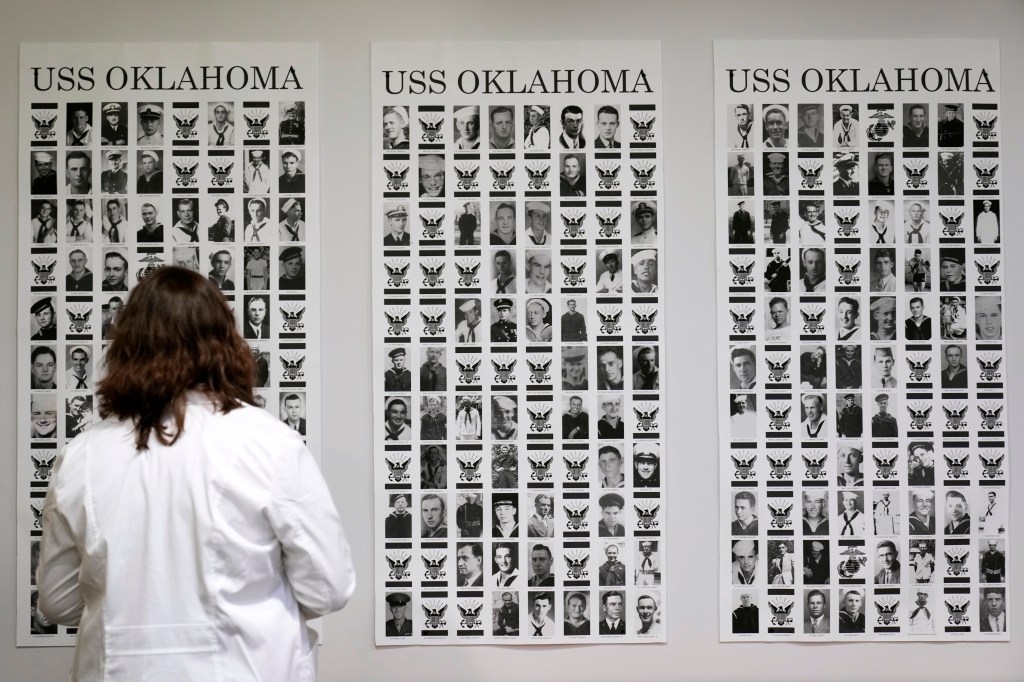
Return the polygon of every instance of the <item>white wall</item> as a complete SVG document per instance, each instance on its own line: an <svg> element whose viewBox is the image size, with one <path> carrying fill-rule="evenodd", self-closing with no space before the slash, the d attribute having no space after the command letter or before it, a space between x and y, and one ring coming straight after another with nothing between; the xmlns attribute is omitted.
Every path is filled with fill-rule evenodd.
<svg viewBox="0 0 1024 682"><path fill-rule="evenodd" d="M711 292L714 280L714 185L712 46L713 38L1000 38L1002 43L1003 170L1017 188L1024 187L1024 2L832 1L598 2L431 0L427 2L335 2L212 1L36 3L6 0L0 32L0 178L0 205L7 206L0 260L0 308L8 322L0 331L0 357L15 358L16 239L17 75L18 41L315 41L321 44L322 159L324 286L335 309L324 309L324 421L339 427L323 437L347 445L323 452L324 468L347 525L363 584L347 610L327 620L327 642L320 654L322 680L627 680L840 679L1020 680L1024 666L1024 606L1009 604L1016 643L880 645L718 644L718 526L710 520L717 508L718 477L714 366L698 359L714 357L714 335L677 336L670 344L670 421L693 424L689 435L674 431L670 486L672 521L671 565L684 573L671 579L672 622L667 646L375 648L372 639L371 435L364 427L370 420L369 164L371 139L369 45L372 40L526 40L652 38L663 40L668 222L667 245L685 271L672 274L674 292L686 284ZM66 679L71 649L14 649L15 555L9 548L0 553L0 679L45 681ZM12 360L0 366L0 548L15 546L15 367ZM684 318L710 325L716 310L713 296L677 297L667 303L674 330L685 330ZM1008 339L1024 340L1024 296L1013 290L1024 282L1022 269L1006 268ZM1024 413L1024 358L1012 357L1009 371L1011 419ZM1024 255L1019 219L1007 231L1007 263ZM1024 557L1011 548L1012 580L1024 585ZM1005 191L1006 215L1021 216L1022 196ZM1013 517L1024 518L1021 476L1016 475ZM1024 539L1024 523L1013 525L1014 542ZM343 337L348 329L366 330L354 338ZM1021 461L1017 446L1010 458Z"/></svg>

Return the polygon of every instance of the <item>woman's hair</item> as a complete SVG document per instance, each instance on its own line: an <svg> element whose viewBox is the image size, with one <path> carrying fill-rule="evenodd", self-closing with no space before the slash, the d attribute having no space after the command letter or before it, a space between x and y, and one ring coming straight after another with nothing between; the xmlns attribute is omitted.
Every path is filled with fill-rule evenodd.
<svg viewBox="0 0 1024 682"><path fill-rule="evenodd" d="M152 432L163 445L172 445L182 432L189 390L199 390L212 400L218 409L226 413L246 403L252 404L256 365L250 350L237 331L233 315L220 290L203 275L183 268L168 266L159 269L144 278L131 294L118 317L106 355L106 374L97 388L100 417L114 416L134 421L136 448L145 451ZM166 422L173 417L173 428Z"/></svg>

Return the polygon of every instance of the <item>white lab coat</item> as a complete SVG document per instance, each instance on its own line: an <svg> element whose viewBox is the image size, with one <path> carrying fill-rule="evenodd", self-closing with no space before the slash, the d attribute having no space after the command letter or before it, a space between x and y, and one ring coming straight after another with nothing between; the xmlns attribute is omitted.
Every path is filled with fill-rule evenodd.
<svg viewBox="0 0 1024 682"><path fill-rule="evenodd" d="M312 681L316 679L315 636L304 620L343 608L355 587L349 547L323 477L300 437L264 410L249 405L222 415L205 399L193 393L181 437L171 448L151 438L149 451L136 452L131 424L107 418L68 445L57 461L43 513L43 539L37 579L40 609L51 622L80 626L72 680L185 681Z"/></svg>

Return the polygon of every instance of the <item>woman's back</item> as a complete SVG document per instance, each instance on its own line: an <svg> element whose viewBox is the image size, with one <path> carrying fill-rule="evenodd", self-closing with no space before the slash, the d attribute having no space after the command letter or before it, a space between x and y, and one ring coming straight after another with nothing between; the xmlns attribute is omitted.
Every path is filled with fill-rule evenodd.
<svg viewBox="0 0 1024 682"><path fill-rule="evenodd" d="M183 431L173 445L164 446L151 436L148 450L136 451L132 422L108 418L70 444L55 473L44 514L44 539L39 577L40 607L53 622L80 623L75 680L314 680L311 635L303 619L341 609L355 587L349 552L331 497L312 456L298 435L261 409L247 405L223 415L201 393L191 393Z"/></svg>

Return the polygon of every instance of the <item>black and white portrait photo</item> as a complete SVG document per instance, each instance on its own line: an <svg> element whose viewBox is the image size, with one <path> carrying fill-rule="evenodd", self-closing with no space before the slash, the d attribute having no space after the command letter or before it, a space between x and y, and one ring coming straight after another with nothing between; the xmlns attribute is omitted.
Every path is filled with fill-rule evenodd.
<svg viewBox="0 0 1024 682"><path fill-rule="evenodd" d="M232 147L235 143L235 113L234 102L209 102L207 109L208 144L212 147Z"/></svg>
<svg viewBox="0 0 1024 682"><path fill-rule="evenodd" d="M65 153L65 169L66 193L72 195L85 195L91 193L93 186L93 157L91 151L76 150Z"/></svg>
<svg viewBox="0 0 1024 682"><path fill-rule="evenodd" d="M586 158L586 153L562 153L559 159L559 188L560 196L564 198L583 197L587 195Z"/></svg>
<svg viewBox="0 0 1024 682"><path fill-rule="evenodd" d="M456 150L470 150L479 148L481 131L480 108L474 105L456 107L453 114L453 138Z"/></svg>
<svg viewBox="0 0 1024 682"><path fill-rule="evenodd" d="M660 463L661 458L660 449L660 443L646 441L636 443L633 447L633 486L641 488L656 488L661 486Z"/></svg>
<svg viewBox="0 0 1024 682"><path fill-rule="evenodd" d="M436 154L420 154L418 163L419 197L424 198L436 198L445 196L446 175L444 157Z"/></svg>
<svg viewBox="0 0 1024 682"><path fill-rule="evenodd" d="M382 121L383 139L383 149L409 150L409 127L410 121L408 108L404 106L386 106L383 111Z"/></svg>
<svg viewBox="0 0 1024 682"><path fill-rule="evenodd" d="M144 150L137 152L136 160L136 191L140 194L161 194L164 189L164 179L163 168L160 150Z"/></svg>
<svg viewBox="0 0 1024 682"><path fill-rule="evenodd" d="M412 426L410 416L410 398L406 396L394 396L386 399L384 406L385 410L383 419L384 439L390 441L407 441L412 439Z"/></svg>
<svg viewBox="0 0 1024 682"><path fill-rule="evenodd" d="M128 133L127 102L103 102L101 110L102 117L100 139L101 146L124 146L128 144Z"/></svg>
<svg viewBox="0 0 1024 682"><path fill-rule="evenodd" d="M621 148L621 143L619 133L620 116L618 107L611 105L598 105L596 109L595 119L594 148L597 150Z"/></svg>
<svg viewBox="0 0 1024 682"><path fill-rule="evenodd" d="M756 133L753 140L749 139L753 125L752 111L753 105L746 103L738 103L729 108L727 115L728 145L734 149L750 149L752 140L757 145Z"/></svg>
<svg viewBox="0 0 1024 682"><path fill-rule="evenodd" d="M902 132L903 146L911 148L928 147L930 142L928 105L923 103L902 104L903 125Z"/></svg>
<svg viewBox="0 0 1024 682"><path fill-rule="evenodd" d="M731 630L734 634L749 634L759 632L759 609L754 598L755 594L750 590L739 590L735 592L734 607L732 611Z"/></svg>
<svg viewBox="0 0 1024 682"><path fill-rule="evenodd" d="M523 109L524 113L522 126L523 130L524 150L546 150L550 149L551 134L550 107L545 105L532 105L526 104Z"/></svg>
<svg viewBox="0 0 1024 682"><path fill-rule="evenodd" d="M963 105L959 103L940 103L936 108L937 143L939 147L962 147L964 143L964 116Z"/></svg>
<svg viewBox="0 0 1024 682"><path fill-rule="evenodd" d="M89 147L93 145L95 137L95 132L93 128L93 103L71 103L67 105L66 130L66 142L68 147Z"/></svg>
<svg viewBox="0 0 1024 682"><path fill-rule="evenodd" d="M858 104L841 103L832 105L832 115L833 125L831 142L833 147L838 149L849 148L856 149L859 145L860 134L859 109Z"/></svg>
<svg viewBox="0 0 1024 682"><path fill-rule="evenodd" d="M512 107L501 105L488 107L489 125L489 131L488 148L494 150L510 150L515 148L516 142L515 112Z"/></svg>
<svg viewBox="0 0 1024 682"><path fill-rule="evenodd" d="M790 134L789 129L789 110L786 105L774 104L762 106L762 123L764 147L770 149L787 149Z"/></svg>
<svg viewBox="0 0 1024 682"><path fill-rule="evenodd" d="M425 493L420 498L420 537L425 539L446 538L448 534L447 513L447 494Z"/></svg>
<svg viewBox="0 0 1024 682"><path fill-rule="evenodd" d="M304 145L306 140L306 103L302 101L283 101L278 104L279 121L278 132L279 145Z"/></svg>
<svg viewBox="0 0 1024 682"><path fill-rule="evenodd" d="M1001 235L1000 226L1000 203L998 199L975 199L973 203L974 227L974 242L980 244L999 244Z"/></svg>
<svg viewBox="0 0 1024 682"><path fill-rule="evenodd" d="M728 192L730 196L752 196L754 192L754 167L751 163L754 157L751 153L729 153L727 174Z"/></svg>
<svg viewBox="0 0 1024 682"><path fill-rule="evenodd" d="M136 141L139 146L162 146L164 142L163 127L163 106L157 102L140 102L136 108Z"/></svg>
<svg viewBox="0 0 1024 682"><path fill-rule="evenodd" d="M118 149L110 149L102 153L101 191L105 194L126 194L128 185L127 161L125 152Z"/></svg>

